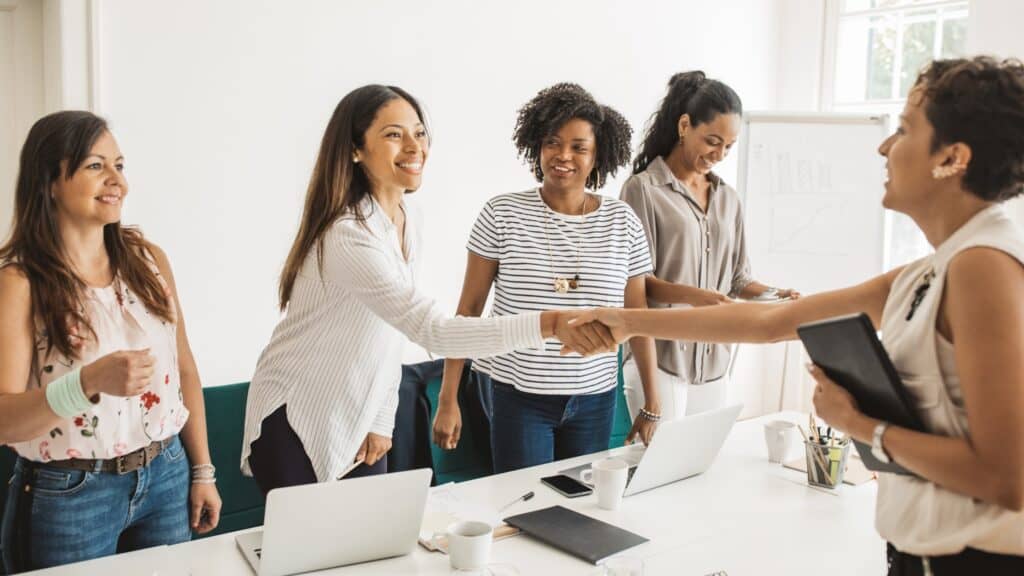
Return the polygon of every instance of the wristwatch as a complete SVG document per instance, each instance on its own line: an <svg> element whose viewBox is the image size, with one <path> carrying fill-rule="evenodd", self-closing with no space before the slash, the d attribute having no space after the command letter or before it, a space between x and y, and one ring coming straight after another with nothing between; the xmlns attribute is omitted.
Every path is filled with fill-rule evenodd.
<svg viewBox="0 0 1024 576"><path fill-rule="evenodd" d="M891 462L891 457L886 453L882 442L884 434L889 426L889 423L885 422L881 422L874 428L871 449L871 454L879 461L887 464Z"/></svg>

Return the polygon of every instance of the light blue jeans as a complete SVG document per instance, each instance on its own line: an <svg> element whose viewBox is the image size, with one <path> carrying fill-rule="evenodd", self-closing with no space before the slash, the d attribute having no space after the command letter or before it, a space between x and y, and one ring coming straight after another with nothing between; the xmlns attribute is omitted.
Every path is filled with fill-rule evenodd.
<svg viewBox="0 0 1024 576"><path fill-rule="evenodd" d="M190 476L186 453L179 439L174 437L162 453L147 466L126 474L70 470L18 459L10 482L0 537L2 542L4 564L9 573L45 568L153 546L185 542L191 538L188 508Z"/></svg>

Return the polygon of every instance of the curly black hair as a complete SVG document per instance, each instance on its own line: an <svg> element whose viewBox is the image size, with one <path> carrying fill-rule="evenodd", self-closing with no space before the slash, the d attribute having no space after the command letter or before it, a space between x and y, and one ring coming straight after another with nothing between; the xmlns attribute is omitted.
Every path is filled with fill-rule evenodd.
<svg viewBox="0 0 1024 576"><path fill-rule="evenodd" d="M538 183L543 181L540 159L540 152L544 138L554 134L571 119L581 119L589 122L594 130L596 154L594 167L586 182L586 186L594 190L602 188L609 176L614 176L618 169L629 163L632 129L627 121L620 113L609 107L598 103L590 93L575 83L560 83L544 89L519 110L513 138L519 156L531 166Z"/></svg>
<svg viewBox="0 0 1024 576"><path fill-rule="evenodd" d="M963 178L965 189L985 201L1003 201L1024 193L1024 65L1017 59L997 60L990 57L980 56L968 59L935 60L918 75L916 85L922 88L924 112L934 130L932 152L944 145L961 142L971 147L972 156Z"/></svg>

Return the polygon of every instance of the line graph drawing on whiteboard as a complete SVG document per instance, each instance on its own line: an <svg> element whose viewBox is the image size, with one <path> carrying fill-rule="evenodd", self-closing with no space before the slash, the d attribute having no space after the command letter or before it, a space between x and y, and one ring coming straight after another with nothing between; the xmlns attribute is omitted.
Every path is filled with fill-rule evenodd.
<svg viewBox="0 0 1024 576"><path fill-rule="evenodd" d="M785 253L827 255L844 255L853 252L853 247L849 245L856 237L849 228L849 218L844 209L848 203L841 198L813 198L794 196L787 198L778 197L772 206L772 212L769 250L774 253Z"/></svg>

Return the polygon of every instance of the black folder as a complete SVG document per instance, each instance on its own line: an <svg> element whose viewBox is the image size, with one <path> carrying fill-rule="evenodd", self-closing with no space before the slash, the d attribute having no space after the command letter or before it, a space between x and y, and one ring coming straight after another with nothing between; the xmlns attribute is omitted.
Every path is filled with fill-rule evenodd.
<svg viewBox="0 0 1024 576"><path fill-rule="evenodd" d="M797 331L812 360L823 369L828 376L852 394L862 412L869 416L912 430L923 431L924 427L890 358L876 335L873 325L865 313L828 319L799 326ZM872 455L870 445L853 441L866 467L871 470L906 475L914 475L895 462L883 463Z"/></svg>
<svg viewBox="0 0 1024 576"><path fill-rule="evenodd" d="M607 558L627 549L648 541L648 539L631 532L560 506L550 507L506 518L505 522L546 543L595 565Z"/></svg>

